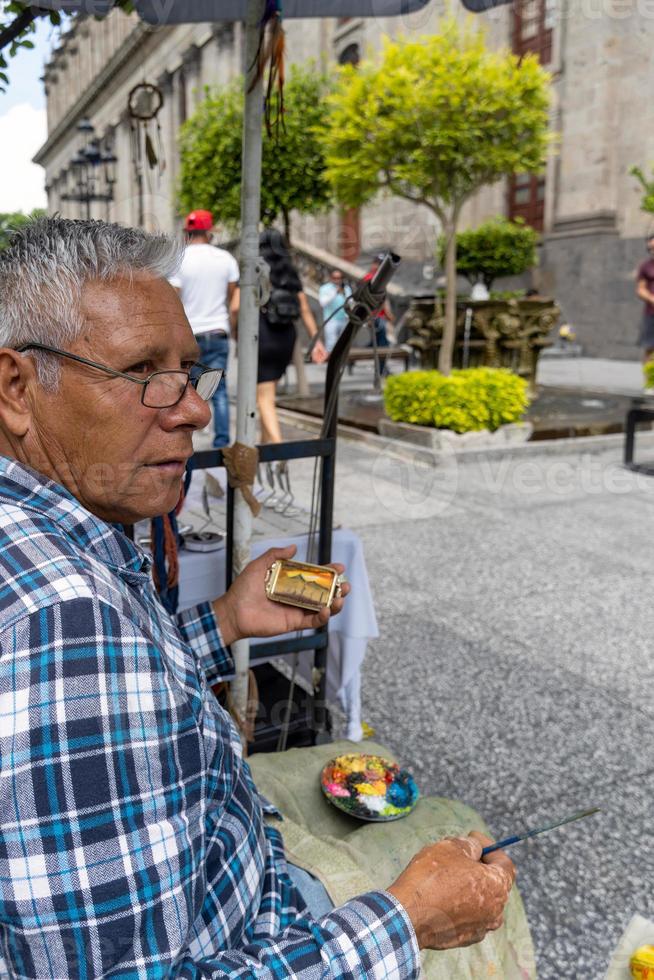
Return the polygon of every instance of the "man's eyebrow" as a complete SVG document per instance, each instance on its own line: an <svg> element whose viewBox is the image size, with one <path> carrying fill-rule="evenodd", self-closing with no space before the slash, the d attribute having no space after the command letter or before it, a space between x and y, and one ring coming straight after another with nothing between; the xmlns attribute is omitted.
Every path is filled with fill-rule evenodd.
<svg viewBox="0 0 654 980"><path fill-rule="evenodd" d="M122 356L126 360L131 361L164 360L170 352L161 346L151 345L147 345L130 352L124 352ZM189 348L182 353L179 361L197 361L200 356L200 349L197 344L193 348Z"/></svg>

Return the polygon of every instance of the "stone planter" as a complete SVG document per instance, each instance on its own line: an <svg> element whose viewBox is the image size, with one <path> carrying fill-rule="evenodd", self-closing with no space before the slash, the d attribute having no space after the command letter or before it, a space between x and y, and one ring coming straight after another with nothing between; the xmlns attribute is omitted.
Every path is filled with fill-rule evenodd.
<svg viewBox="0 0 654 980"><path fill-rule="evenodd" d="M456 453L489 448L498 448L519 445L527 442L533 433L533 425L529 422L515 423L503 425L493 432L486 430L457 433L450 430L397 422L385 418L379 420L378 429L380 435L438 451L447 451Z"/></svg>

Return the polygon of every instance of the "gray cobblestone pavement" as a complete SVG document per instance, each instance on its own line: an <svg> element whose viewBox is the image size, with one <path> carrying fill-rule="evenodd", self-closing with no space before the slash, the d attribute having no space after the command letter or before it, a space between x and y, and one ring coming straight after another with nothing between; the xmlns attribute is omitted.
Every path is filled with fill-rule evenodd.
<svg viewBox="0 0 654 980"><path fill-rule="evenodd" d="M604 813L512 849L537 951L540 980L601 980L620 935L635 911L654 919L654 854L650 814L654 789L652 647L654 612L652 597L654 478L623 471L620 445L590 453L588 439L501 459L453 460L435 467L406 447L398 457L378 440L370 443L340 440L335 521L356 530L362 536L382 634L369 649L363 680L364 718L415 772L424 793L456 797L477 808L497 836L596 804ZM638 365L624 363L615 375L606 364L553 364L550 382L565 383L562 371L608 390L638 390ZM309 504L312 469L299 460L292 465L293 488L300 503ZM654 434L639 435L639 458L654 457ZM307 433L288 431L287 438L307 437Z"/></svg>
<svg viewBox="0 0 654 980"><path fill-rule="evenodd" d="M652 595L654 479L624 472L619 465L619 450L469 462L436 470L363 445L342 441L337 472L336 520L357 530L363 540L380 622L381 638L370 646L364 672L364 718L416 773L424 793L456 797L478 808L497 836L592 805L603 806L603 814L512 849L537 950L540 980L601 979L620 935L634 911L654 918L651 802L654 789L652 650L654 607ZM294 479L298 494L308 493L309 473L298 463Z"/></svg>

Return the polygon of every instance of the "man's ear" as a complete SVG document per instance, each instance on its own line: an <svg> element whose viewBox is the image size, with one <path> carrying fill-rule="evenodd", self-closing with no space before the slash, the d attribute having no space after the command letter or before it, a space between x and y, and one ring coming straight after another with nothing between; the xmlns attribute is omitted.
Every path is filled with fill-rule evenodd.
<svg viewBox="0 0 654 980"><path fill-rule="evenodd" d="M33 359L20 354L9 348L0 348L0 426L7 434L22 437L28 433L32 418L32 403L30 392L36 382L36 371Z"/></svg>

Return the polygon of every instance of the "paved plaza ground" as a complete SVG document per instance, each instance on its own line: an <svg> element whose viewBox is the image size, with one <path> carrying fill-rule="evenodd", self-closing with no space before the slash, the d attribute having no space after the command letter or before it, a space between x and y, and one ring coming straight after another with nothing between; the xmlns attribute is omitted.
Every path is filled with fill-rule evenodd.
<svg viewBox="0 0 654 980"><path fill-rule="evenodd" d="M541 444L518 456L433 465L423 453L405 449L399 455L376 436L366 442L340 441L335 521L355 529L363 540L382 636L370 646L363 681L364 717L404 762L413 766L423 792L460 799L477 808L497 836L593 805L602 806L603 814L512 849L537 951L540 980L601 979L621 933L635 911L654 919L654 854L651 815L654 781L653 637L654 479L622 470L620 437L571 441L556 448ZM583 372L583 385L608 390L639 390L639 365L589 364L577 359L551 367L550 383L565 384L563 373ZM300 499L310 498L310 466L294 463L294 488ZM654 459L654 434L639 435L641 455Z"/></svg>
<svg viewBox="0 0 654 980"><path fill-rule="evenodd" d="M643 382L642 368L638 361L622 361L583 357L560 357L550 356L541 358L539 362L537 381L543 385L563 386L633 394L640 392Z"/></svg>
<svg viewBox="0 0 654 980"><path fill-rule="evenodd" d="M382 637L370 646L363 676L364 717L404 762L413 765L423 792L461 799L477 808L497 836L596 804L603 814L513 849L537 951L540 980L600 979L622 931L635 911L654 918L651 802L654 791L653 663L654 609L652 598L654 479L622 471L618 447L596 454L583 451L461 463L434 469L421 456L398 458L381 446L341 441L337 474L336 521L355 529L363 539ZM298 462L297 490L308 495L309 475ZM654 459L654 442L644 434L645 447Z"/></svg>

